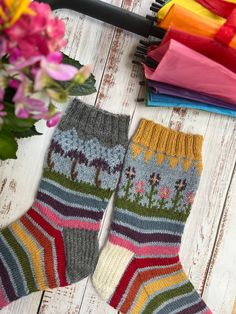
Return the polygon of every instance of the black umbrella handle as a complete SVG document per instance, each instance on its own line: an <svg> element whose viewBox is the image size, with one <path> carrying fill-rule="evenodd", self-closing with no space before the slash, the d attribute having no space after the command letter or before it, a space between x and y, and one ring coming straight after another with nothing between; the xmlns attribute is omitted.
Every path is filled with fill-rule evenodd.
<svg viewBox="0 0 236 314"><path fill-rule="evenodd" d="M53 10L65 8L66 9L70 9L81 13L97 19L107 23L126 30L144 37L154 36L160 38L162 38L164 34L164 30L161 29L154 26L154 22L144 17L124 9L107 3L99 0L39 0L49 4Z"/></svg>

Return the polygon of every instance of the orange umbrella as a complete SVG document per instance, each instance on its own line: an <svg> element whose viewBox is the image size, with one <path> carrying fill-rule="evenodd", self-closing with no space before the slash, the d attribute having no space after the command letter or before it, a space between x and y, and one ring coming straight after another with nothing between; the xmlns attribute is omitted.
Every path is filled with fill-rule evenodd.
<svg viewBox="0 0 236 314"><path fill-rule="evenodd" d="M214 21L210 18L200 16L192 12L181 6L174 4L170 9L164 19L159 23L159 27L167 30L171 26L184 32L193 34L194 35L203 36L211 38L215 38L217 35L217 40L220 40L218 33L222 26L218 23ZM234 35L229 42L228 39L228 45L233 48L236 48L236 36ZM220 36L224 36L223 32Z"/></svg>

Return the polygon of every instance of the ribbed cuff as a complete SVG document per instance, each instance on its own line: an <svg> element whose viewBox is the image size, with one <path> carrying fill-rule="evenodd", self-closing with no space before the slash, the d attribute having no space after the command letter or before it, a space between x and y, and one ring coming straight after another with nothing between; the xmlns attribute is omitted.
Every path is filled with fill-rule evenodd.
<svg viewBox="0 0 236 314"><path fill-rule="evenodd" d="M164 153L168 155L173 156L192 159L193 160L201 160L202 158L201 152L202 150L203 137L200 135L194 135L172 130L161 125L155 123L151 121L143 119L140 123L137 131L133 138L133 143L139 144L153 151Z"/></svg>
<svg viewBox="0 0 236 314"><path fill-rule="evenodd" d="M60 122L59 127L62 130L67 130L72 128L76 129L77 133L85 139L94 137L98 138L99 141L108 146L113 146L119 144L123 145L125 148L128 144L128 130L130 118L128 115L124 115L114 114L104 110L98 109L95 107L84 104L75 98L72 103L68 109L65 115Z"/></svg>

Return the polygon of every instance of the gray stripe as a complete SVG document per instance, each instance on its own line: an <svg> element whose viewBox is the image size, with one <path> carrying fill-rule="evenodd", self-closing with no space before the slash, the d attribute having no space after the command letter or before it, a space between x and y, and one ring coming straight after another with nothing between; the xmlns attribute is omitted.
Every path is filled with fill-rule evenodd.
<svg viewBox="0 0 236 314"><path fill-rule="evenodd" d="M115 214L113 220L115 222L119 223L119 221L129 224L131 226L135 225L136 227L141 229L144 230L148 230L152 229L157 230L164 230L167 232L173 232L177 234L182 234L184 229L184 224L179 222L172 221L164 218L161 218L157 217L153 219L151 218L140 216L134 213L130 212L128 212L120 208L116 208L115 210Z"/></svg>
<svg viewBox="0 0 236 314"><path fill-rule="evenodd" d="M119 225L126 227L127 227L134 230L134 231L146 233L150 234L160 232L164 234L179 235L181 236L182 234L182 232L180 232L178 233L176 229L176 231L172 231L165 229L161 230L161 229L154 228L156 229L150 229L149 231L149 228L143 229L132 224L133 225L126 223L128 222L119 221Z"/></svg>
<svg viewBox="0 0 236 314"><path fill-rule="evenodd" d="M179 296L169 300L169 301L164 303L162 307L157 309L158 310L154 313L162 314L169 313L169 314L176 313L183 309L191 306L194 304L198 303L200 299L199 296L195 290L187 294ZM197 296L197 300L196 298Z"/></svg>
<svg viewBox="0 0 236 314"><path fill-rule="evenodd" d="M104 210L107 206L107 202L101 200L90 195L89 196L80 192L72 192L72 191L68 189L68 190L61 186L55 183L54 181L46 180L43 178L40 185L39 191L41 190L52 196L56 199L65 204L65 205L70 204L72 207L74 203L76 205L80 204L79 205L98 210Z"/></svg>

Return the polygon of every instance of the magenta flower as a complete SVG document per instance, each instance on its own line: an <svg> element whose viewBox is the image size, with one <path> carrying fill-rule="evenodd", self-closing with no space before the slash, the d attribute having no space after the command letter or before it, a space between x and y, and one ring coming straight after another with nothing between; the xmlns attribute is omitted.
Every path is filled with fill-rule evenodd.
<svg viewBox="0 0 236 314"><path fill-rule="evenodd" d="M171 191L170 188L166 187L162 187L161 189L160 187L159 195L161 199L168 199L170 196Z"/></svg>
<svg viewBox="0 0 236 314"><path fill-rule="evenodd" d="M139 181L135 183L135 189L136 193L142 193L140 194L144 193L144 185L145 185L144 181Z"/></svg>
<svg viewBox="0 0 236 314"><path fill-rule="evenodd" d="M53 16L49 5L44 3L39 3L34 1L30 4L30 8L37 14L33 15L24 15L24 18L19 19L13 26L5 30L5 33L8 38L8 45L7 49L10 56L11 61L23 57L26 59L33 56L44 55L48 55L50 52L59 51L66 45L66 41L64 39L65 29L64 22L58 18Z"/></svg>
<svg viewBox="0 0 236 314"><path fill-rule="evenodd" d="M193 192L188 192L185 197L184 202L188 205L189 205L193 204L195 195Z"/></svg>

